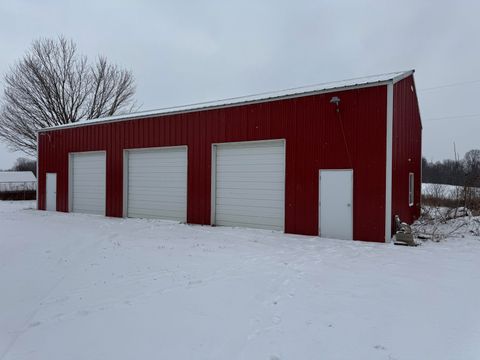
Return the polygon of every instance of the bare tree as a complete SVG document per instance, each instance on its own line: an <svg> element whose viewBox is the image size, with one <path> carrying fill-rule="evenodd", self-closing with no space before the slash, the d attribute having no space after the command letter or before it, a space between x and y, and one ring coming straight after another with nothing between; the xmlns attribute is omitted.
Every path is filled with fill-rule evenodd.
<svg viewBox="0 0 480 360"><path fill-rule="evenodd" d="M16 171L30 171L34 173L35 176L36 174L36 161L20 157L19 159L18 157L14 165L11 170Z"/></svg>
<svg viewBox="0 0 480 360"><path fill-rule="evenodd" d="M479 189L478 188L480 185L480 150L474 149L469 151L465 154L463 162L464 174L465 177L463 193L464 199L464 206L476 211L480 209Z"/></svg>
<svg viewBox="0 0 480 360"><path fill-rule="evenodd" d="M32 47L23 58L14 65L5 77L5 86L0 113L0 135L12 150L19 150L29 155L36 155L36 130L46 127L71 123L83 120L131 112L134 107L135 84L132 72L107 62L106 58L100 57L91 65L86 56L78 54L76 46L71 40L60 37L56 39L41 39L33 42Z"/></svg>
<svg viewBox="0 0 480 360"><path fill-rule="evenodd" d="M464 170L466 178L465 181L471 186L479 186L480 174L480 150L474 149L469 151L465 154L463 163L464 165Z"/></svg>

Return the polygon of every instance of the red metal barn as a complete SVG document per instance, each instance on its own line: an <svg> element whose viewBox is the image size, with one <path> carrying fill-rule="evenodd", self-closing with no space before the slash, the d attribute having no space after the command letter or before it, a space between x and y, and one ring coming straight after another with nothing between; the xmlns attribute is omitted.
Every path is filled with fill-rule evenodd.
<svg viewBox="0 0 480 360"><path fill-rule="evenodd" d="M383 242L391 239L394 216L398 214L404 222L413 222L420 214L421 156L421 122L412 71L374 76L235 99L85 121L41 130L38 134L38 209L102 214L117 217L141 217L171 219L197 224L251 227L282 230L288 233L315 235L325 237Z"/></svg>

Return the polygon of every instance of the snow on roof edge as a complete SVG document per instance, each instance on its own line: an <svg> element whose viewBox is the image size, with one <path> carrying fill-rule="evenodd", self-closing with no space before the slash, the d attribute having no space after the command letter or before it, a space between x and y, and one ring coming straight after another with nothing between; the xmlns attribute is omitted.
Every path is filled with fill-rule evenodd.
<svg viewBox="0 0 480 360"><path fill-rule="evenodd" d="M73 123L58 125L37 130L38 133L52 131L59 129L101 124L111 122L133 120L156 116L160 116L197 111L202 111L225 107L246 105L257 102L262 102L275 101L293 97L309 96L324 92L331 92L337 90L346 90L376 85L381 85L385 83L391 82L395 83L413 74L415 70L411 70L387 73L353 78L349 79L297 87L271 92L264 92L250 95L234 97L224 99L209 101L142 111L134 113L122 114L93 119L86 119Z"/></svg>

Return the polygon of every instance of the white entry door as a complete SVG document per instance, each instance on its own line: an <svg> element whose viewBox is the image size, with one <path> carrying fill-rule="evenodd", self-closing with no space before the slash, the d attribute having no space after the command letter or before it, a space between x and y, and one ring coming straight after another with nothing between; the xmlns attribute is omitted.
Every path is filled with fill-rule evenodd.
<svg viewBox="0 0 480 360"><path fill-rule="evenodd" d="M57 174L55 173L47 173L46 176L46 210L49 211L56 211L56 206L57 178Z"/></svg>
<svg viewBox="0 0 480 360"><path fill-rule="evenodd" d="M353 170L347 170L320 170L319 179L319 235L322 237L338 239L353 239Z"/></svg>

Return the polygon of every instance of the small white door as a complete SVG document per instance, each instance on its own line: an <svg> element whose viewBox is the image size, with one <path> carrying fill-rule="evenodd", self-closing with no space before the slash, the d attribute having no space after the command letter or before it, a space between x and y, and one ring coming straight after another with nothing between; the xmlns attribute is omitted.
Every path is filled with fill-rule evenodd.
<svg viewBox="0 0 480 360"><path fill-rule="evenodd" d="M319 235L322 237L338 239L353 239L353 170L348 170L320 170L319 179Z"/></svg>
<svg viewBox="0 0 480 360"><path fill-rule="evenodd" d="M57 181L57 174L55 173L47 173L46 176L46 210L49 211L56 211L56 203Z"/></svg>

